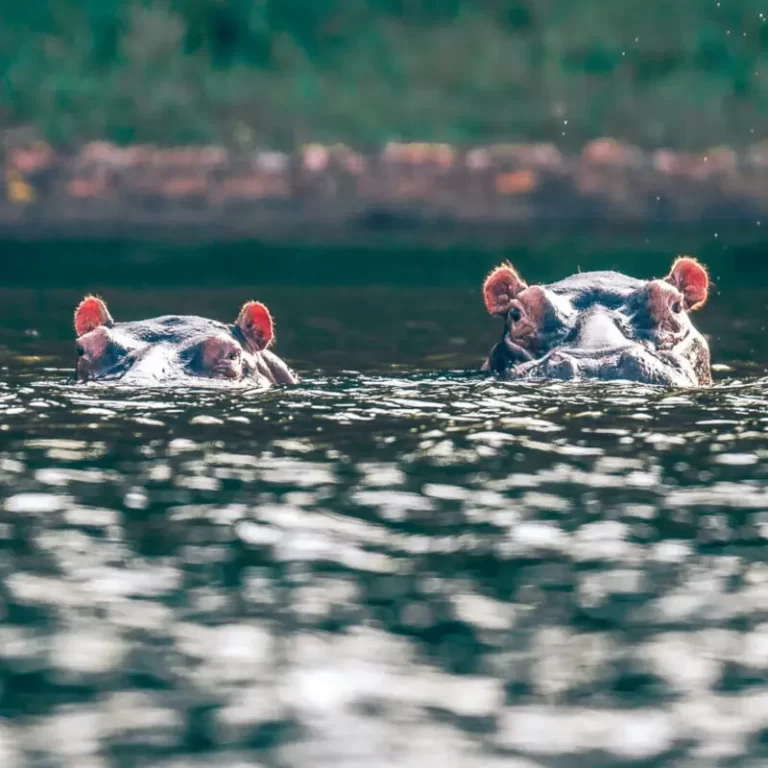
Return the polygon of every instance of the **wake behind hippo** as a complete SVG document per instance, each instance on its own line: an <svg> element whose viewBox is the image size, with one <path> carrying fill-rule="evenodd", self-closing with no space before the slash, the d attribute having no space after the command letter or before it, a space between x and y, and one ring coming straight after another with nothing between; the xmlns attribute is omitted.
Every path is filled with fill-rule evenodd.
<svg viewBox="0 0 768 768"><path fill-rule="evenodd" d="M126 383L149 384L174 383L193 377L250 383L260 387L298 382L298 378L283 361L268 349L274 342L274 323L268 310L262 303L250 301L243 306L234 323L230 325L197 316L165 316L133 322L114 322L104 301L95 297L86 297L75 310L74 324L77 335L77 378L78 382L119 380Z"/></svg>
<svg viewBox="0 0 768 768"><path fill-rule="evenodd" d="M626 380L650 384L681 386L701 386L712 384L709 346L691 322L690 313L703 306L708 297L709 281L706 269L693 258L684 257L676 260L667 278L644 281L613 272L579 273L554 284L528 286L510 264L501 265L491 272L482 288L488 313L504 318L503 338L493 348L482 369L506 378L523 378Z"/></svg>

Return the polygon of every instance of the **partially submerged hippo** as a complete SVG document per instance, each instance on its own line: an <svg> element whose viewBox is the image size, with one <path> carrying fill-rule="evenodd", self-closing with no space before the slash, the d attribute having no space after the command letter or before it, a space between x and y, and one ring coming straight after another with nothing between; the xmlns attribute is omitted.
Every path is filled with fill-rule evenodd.
<svg viewBox="0 0 768 768"><path fill-rule="evenodd" d="M644 281L613 272L580 273L553 284L528 286L510 264L501 265L490 273L482 287L488 313L504 318L502 340L494 346L482 369L509 378L531 378L627 380L651 384L682 386L698 386L712 384L708 343L692 324L689 314L707 301L709 281L706 269L693 258L677 258L667 278Z"/></svg>
<svg viewBox="0 0 768 768"><path fill-rule="evenodd" d="M120 380L125 382L150 383L174 382L189 376L232 381L245 381L264 387L276 384L295 383L299 380L285 363L267 348L274 342L273 321L267 308L259 302L248 302L242 308L234 324L230 325L197 316L166 316L134 322L114 322L103 300L95 297L86 297L75 310L74 324L77 335L77 379L81 382L93 380Z"/></svg>

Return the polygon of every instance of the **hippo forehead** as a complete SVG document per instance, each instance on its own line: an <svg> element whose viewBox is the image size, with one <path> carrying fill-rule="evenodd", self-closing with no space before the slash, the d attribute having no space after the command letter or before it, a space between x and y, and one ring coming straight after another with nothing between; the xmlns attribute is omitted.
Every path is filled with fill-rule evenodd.
<svg viewBox="0 0 768 768"><path fill-rule="evenodd" d="M223 335L233 336L233 327L220 322L196 316L185 316L169 315L147 320L117 323L113 327L116 332L127 335L148 344L167 344L180 347L186 347L199 342L214 335Z"/></svg>
<svg viewBox="0 0 768 768"><path fill-rule="evenodd" d="M558 282L546 285L545 288L556 295L566 298L577 308L586 308L594 304L603 304L607 306L617 306L621 304L629 297L647 285L648 281L637 279L613 271L599 271L595 272L579 273Z"/></svg>

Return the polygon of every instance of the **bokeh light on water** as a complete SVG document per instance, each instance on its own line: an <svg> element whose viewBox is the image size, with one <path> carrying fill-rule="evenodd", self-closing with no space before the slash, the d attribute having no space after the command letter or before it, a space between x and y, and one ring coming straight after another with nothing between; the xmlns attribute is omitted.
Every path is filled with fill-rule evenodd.
<svg viewBox="0 0 768 768"><path fill-rule="evenodd" d="M70 342L51 344L33 335L9 337L6 377L0 385L0 670L0 753L2 766L375 765L555 766L713 764L718 760L765 759L768 655L768 571L764 556L768 526L768 384L730 374L711 391L670 391L626 385L504 384L470 373L308 373L301 386L264 393L208 387L174 392L71 385ZM454 336L439 318L426 334L447 356ZM382 344L404 333L405 317ZM461 313L447 302L445 317Z"/></svg>

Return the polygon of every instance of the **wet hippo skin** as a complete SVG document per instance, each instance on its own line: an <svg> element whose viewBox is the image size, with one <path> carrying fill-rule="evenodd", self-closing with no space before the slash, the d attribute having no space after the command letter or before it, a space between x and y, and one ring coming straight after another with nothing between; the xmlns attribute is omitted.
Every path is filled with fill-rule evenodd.
<svg viewBox="0 0 768 768"><path fill-rule="evenodd" d="M626 380L651 384L681 386L711 385L710 351L706 340L693 325L690 315L707 301L709 281L706 269L693 258L681 257L675 261L669 274L664 279L640 280L615 272L580 273L549 285L527 285L510 264L503 264L490 273L482 288L488 313L504 319L502 338L492 349L482 368L504 378L584 380Z"/></svg>
<svg viewBox="0 0 768 768"><path fill-rule="evenodd" d="M193 377L252 383L256 386L296 383L299 379L282 360L269 350L275 339L273 320L267 308L259 302L246 302L232 325L200 317L168 315L151 319L129 322L115 322L102 298L85 297L75 310L74 324L77 337L77 378L78 382L118 380L125 383L146 384L172 383Z"/></svg>

